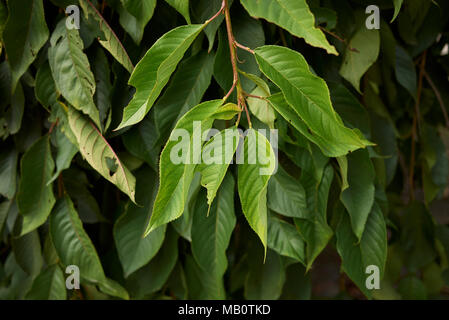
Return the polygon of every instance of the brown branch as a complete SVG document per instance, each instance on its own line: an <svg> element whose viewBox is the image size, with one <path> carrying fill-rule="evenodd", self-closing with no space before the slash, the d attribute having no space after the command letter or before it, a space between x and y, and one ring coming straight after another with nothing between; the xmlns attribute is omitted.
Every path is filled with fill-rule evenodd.
<svg viewBox="0 0 449 320"><path fill-rule="evenodd" d="M423 72L424 76L432 89L433 90L441 108L446 123L446 127L449 128L449 117L446 108L445 104L438 89L426 71L424 70Z"/></svg>
<svg viewBox="0 0 449 320"><path fill-rule="evenodd" d="M416 101L415 106L415 110L413 118L411 150L410 169L409 173L410 195L412 200L414 200L414 175L416 143L418 139L418 132L421 133L420 116L420 103L422 91L423 79L425 69L426 57L427 51L424 51L421 59L418 86Z"/></svg>
<svg viewBox="0 0 449 320"><path fill-rule="evenodd" d="M346 42L348 41L344 39L339 36L335 33L328 30L320 26L318 28L324 32L330 35L346 45L347 45L349 50L355 52L360 53L360 51L355 48L353 48Z"/></svg>

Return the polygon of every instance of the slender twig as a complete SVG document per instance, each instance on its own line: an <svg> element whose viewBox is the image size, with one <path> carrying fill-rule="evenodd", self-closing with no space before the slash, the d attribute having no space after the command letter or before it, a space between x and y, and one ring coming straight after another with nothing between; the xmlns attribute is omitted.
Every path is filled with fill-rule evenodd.
<svg viewBox="0 0 449 320"><path fill-rule="evenodd" d="M352 48L347 42L348 41L344 39L339 36L335 33L328 30L327 29L320 26L319 25L319 29L326 33L327 33L341 42L347 45L349 50L354 52L361 53L356 48Z"/></svg>
<svg viewBox="0 0 449 320"><path fill-rule="evenodd" d="M57 127L59 119L56 119L56 121L52 123L49 129L48 133L51 134L55 127L56 125Z"/></svg>
<svg viewBox="0 0 449 320"><path fill-rule="evenodd" d="M235 40L234 39L234 44L235 46L240 48L244 50L249 52L254 55L256 53L253 50L246 46L242 45Z"/></svg>
<svg viewBox="0 0 449 320"><path fill-rule="evenodd" d="M244 98L241 100L241 104L245 107L244 108L246 115L250 130L252 127L252 125L248 109L245 99Z"/></svg>
<svg viewBox="0 0 449 320"><path fill-rule="evenodd" d="M425 67L426 59L426 55L427 51L424 51L421 60L419 77L417 93L414 116L413 117L412 135L411 146L411 154L409 175L410 193L411 199L414 200L414 175L415 159L415 155L416 143L418 139L418 133L421 133L420 118L420 103L422 91L423 79ZM417 133L417 128L419 129Z"/></svg>
<svg viewBox="0 0 449 320"><path fill-rule="evenodd" d="M434 92L437 99L441 108L446 123L446 127L449 128L449 117L446 108L445 104L438 89L426 71L424 70L423 74L430 86Z"/></svg>
<svg viewBox="0 0 449 320"><path fill-rule="evenodd" d="M205 25L207 25L215 19L221 14L224 12L224 9L226 5L226 1L224 0L222 2L222 3L221 7L217 13L205 22Z"/></svg>
<svg viewBox="0 0 449 320"><path fill-rule="evenodd" d="M254 98L262 100L267 101L267 98L262 96L255 95L246 93L245 91L244 94L247 97Z"/></svg>

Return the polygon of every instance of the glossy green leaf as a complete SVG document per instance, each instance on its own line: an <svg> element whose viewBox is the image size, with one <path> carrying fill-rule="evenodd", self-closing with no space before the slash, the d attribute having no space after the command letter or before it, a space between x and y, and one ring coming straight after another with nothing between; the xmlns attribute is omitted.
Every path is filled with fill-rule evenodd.
<svg viewBox="0 0 449 320"><path fill-rule="evenodd" d="M377 59L380 49L380 38L379 31L375 29L371 30L367 29L365 25L360 27L360 28L350 40L345 53L342 65L340 69L340 75L352 84L357 91L361 93L360 86L360 79Z"/></svg>
<svg viewBox="0 0 449 320"><path fill-rule="evenodd" d="M398 81L412 96L415 100L417 96L417 76L414 63L412 58L408 52L400 46L396 44L396 50L395 71L396 77Z"/></svg>
<svg viewBox="0 0 449 320"><path fill-rule="evenodd" d="M207 54L202 52L181 62L166 90L162 96L154 106L154 112L155 124L159 134L162 136L159 138L165 142L169 135L169 131L182 116L193 107L199 104L206 90L209 86L211 82L214 62L215 58L214 54Z"/></svg>
<svg viewBox="0 0 449 320"><path fill-rule="evenodd" d="M276 159L272 147L266 138L260 132L250 129L244 139L243 148L237 156L238 170L238 191L243 212L250 226L257 234L265 248L266 253L267 239L267 192L268 182L271 176L276 171Z"/></svg>
<svg viewBox="0 0 449 320"><path fill-rule="evenodd" d="M145 233L146 236L154 229L179 217L184 210L186 199L188 195L189 187L192 180L196 164L200 162L201 150L201 135L204 130L208 130L212 126L214 113L217 112L222 104L222 100L213 100L198 105L185 114L178 122L160 156L160 185L153 209L153 213ZM181 132L186 134L180 136ZM183 129L178 131L175 129ZM180 150L182 152L179 157Z"/></svg>
<svg viewBox="0 0 449 320"><path fill-rule="evenodd" d="M207 204L200 200L204 199L204 195L198 200L192 223L192 252L198 264L204 271L209 273L215 277L220 278L224 275L228 265L226 254L226 250L229 244L232 232L236 224L236 220L234 210L234 192L235 182L232 174L228 174L224 179L216 200L208 212Z"/></svg>
<svg viewBox="0 0 449 320"><path fill-rule="evenodd" d="M256 58L263 73L281 88L286 100L293 110L291 113L292 117L298 115L311 131L310 135L317 136L316 140L320 141L319 145L328 144L340 149L337 151L332 150L331 156L339 156L371 144L363 138L360 133L345 127L342 121L333 108L331 102L328 88L324 80L312 74L307 63L301 54L285 47L271 46L265 46L255 50L256 54Z"/></svg>
<svg viewBox="0 0 449 320"><path fill-rule="evenodd" d="M247 102L249 108L252 113L260 120L271 128L274 128L274 122L276 118L276 115L270 103L266 100L252 97L248 97ZM266 97L270 96L270 91L268 85L260 79L259 84L261 80L263 84L257 86L251 93L251 95L261 97Z"/></svg>
<svg viewBox="0 0 449 320"><path fill-rule="evenodd" d="M55 174L52 177L47 183L48 184L56 180L62 171L69 168L74 157L77 154L78 150L77 146L71 143L70 141L62 131L61 126L58 126L53 132L54 144L57 149L55 160L56 168Z"/></svg>
<svg viewBox="0 0 449 320"><path fill-rule="evenodd" d="M312 173L314 169L311 171L304 170L301 177L301 181L305 189L308 202L308 211L310 215L308 219L295 219L295 223L298 227L301 234L306 242L307 269L309 269L316 258L325 248L333 234L332 230L327 223L327 205L330 187L334 176L332 167L328 165L321 174L317 177Z"/></svg>
<svg viewBox="0 0 449 320"><path fill-rule="evenodd" d="M285 272L283 268L281 257L275 252L271 250L268 250L266 260L264 264L260 259L253 261L253 266L248 275L245 282L245 298L249 300L274 300L279 298L281 294L285 279Z"/></svg>
<svg viewBox="0 0 449 320"><path fill-rule="evenodd" d="M140 122L151 108L169 79L184 54L204 27L204 25L189 25L175 28L160 38L147 52L137 65L129 80L129 84L136 88L136 92L132 100L124 110L122 122L116 130Z"/></svg>
<svg viewBox="0 0 449 320"><path fill-rule="evenodd" d="M204 146L202 150L202 156L203 160L197 169L201 174L201 185L207 189L207 202L210 208L213 202L217 192L228 170L229 166L232 161L240 140L240 136L238 130L235 128L231 128L220 132L213 136Z"/></svg>
<svg viewBox="0 0 449 320"><path fill-rule="evenodd" d="M121 42L115 33L100 13L95 7L90 0L80 0L80 3L86 15L87 16L97 21L99 27L103 33L105 38L104 40L98 39L99 43L107 50L111 53L111 54L128 72L132 73L134 66Z"/></svg>
<svg viewBox="0 0 449 320"><path fill-rule="evenodd" d="M367 150L359 150L347 156L348 162L348 179L349 187L340 193L342 202L348 211L354 233L360 241L368 218L374 202L375 190L374 182L375 178L375 171Z"/></svg>
<svg viewBox="0 0 449 320"><path fill-rule="evenodd" d="M51 46L48 51L50 65L56 86L63 96L73 107L88 115L100 128L99 112L94 102L93 97L96 86L95 80L87 57L83 51L83 44L77 29L66 29L65 20L61 20L51 37Z"/></svg>
<svg viewBox="0 0 449 320"><path fill-rule="evenodd" d="M36 76L36 80L35 93L36 99L40 102L42 106L49 110L52 105L56 103L59 94L56 88L51 71L50 67L48 62L45 62L38 70Z"/></svg>
<svg viewBox="0 0 449 320"><path fill-rule="evenodd" d="M26 273L33 277L40 273L43 263L43 258L41 252L41 247L40 240L38 232L35 230L20 237L13 239L12 244L15 257L17 262Z"/></svg>
<svg viewBox="0 0 449 320"><path fill-rule="evenodd" d="M403 0L393 0L394 8L394 14L392 20L389 22L391 23L396 19L401 9L403 2Z"/></svg>
<svg viewBox="0 0 449 320"><path fill-rule="evenodd" d="M43 2L42 0L34 0L30 2L29 0L18 0L14 1L8 1L8 5L9 17L3 32L3 39L9 63L11 67L12 81L12 91L14 91L19 80L35 59L38 53L49 37L49 31L45 20Z"/></svg>
<svg viewBox="0 0 449 320"><path fill-rule="evenodd" d="M380 272L380 277L383 277L387 254L387 239L386 226L382 212L377 204L374 204L372 209L368 217L362 237L359 242L351 230L350 222L344 211L336 231L337 243L337 249L342 259L342 269L356 284L359 288L367 297L371 297L372 292L366 287L365 282L367 278L366 268L371 265L378 267Z"/></svg>
<svg viewBox="0 0 449 320"><path fill-rule="evenodd" d="M150 168L143 168L137 172L137 188L136 201L140 204L138 206L130 202L125 212L119 217L114 226L114 238L121 263L123 267L125 277L127 277L135 271L148 263L156 254L162 245L165 235L165 225L159 228L146 237L143 237L147 221L150 216L155 194L157 176Z"/></svg>
<svg viewBox="0 0 449 320"><path fill-rule="evenodd" d="M304 0L241 0L242 4L251 16L265 19L270 22L274 23L290 32L292 34L305 40L308 44L325 49L328 53L338 55L336 49L331 45L328 42L322 31L315 27L315 19L306 1Z"/></svg>
<svg viewBox="0 0 449 320"><path fill-rule="evenodd" d="M295 226L292 225L274 216L270 216L268 220L268 247L276 252L281 255L289 257L295 259L305 265L306 261L305 247L305 243Z"/></svg>
<svg viewBox="0 0 449 320"><path fill-rule="evenodd" d="M268 207L272 210L282 215L289 217L306 218L308 217L306 196L305 191L301 183L292 177L280 167L275 175L274 174L268 183Z"/></svg>
<svg viewBox="0 0 449 320"><path fill-rule="evenodd" d="M178 11L185 19L188 24L190 24L191 23L189 9L189 0L165 0L168 4Z"/></svg>
<svg viewBox="0 0 449 320"><path fill-rule="evenodd" d="M27 293L26 298L28 300L66 300L66 286L64 276L61 270L58 265L51 265L46 270L42 271L34 281L31 290Z"/></svg>
<svg viewBox="0 0 449 320"><path fill-rule="evenodd" d="M17 182L17 167L18 157L17 150L3 147L0 154L0 194L9 199L13 198L16 192Z"/></svg>
<svg viewBox="0 0 449 320"><path fill-rule="evenodd" d="M132 201L134 201L135 193L135 178L132 174L122 163L112 148L93 123L88 120L73 108L69 107L68 115L70 127L77 140L79 150L88 163L99 173L106 179L117 186L122 191L129 196ZM108 166L107 162L109 158L117 167L114 173Z"/></svg>
<svg viewBox="0 0 449 320"><path fill-rule="evenodd" d="M178 235L170 226L167 230L167 234L164 242L157 254L147 265L138 270L127 278L127 288L129 288L131 295L137 297L142 297L157 291L161 289L166 282L175 266L178 259Z"/></svg>
<svg viewBox="0 0 449 320"><path fill-rule="evenodd" d="M53 243L63 266L74 265L79 266L81 278L94 283L98 283L104 281L105 277L103 269L95 248L83 227L82 223L69 197L66 195L58 200L50 217L50 231Z"/></svg>
<svg viewBox="0 0 449 320"><path fill-rule="evenodd" d="M142 39L144 30L147 24L153 15L156 4L156 0L120 0L126 12L122 11L120 19L123 26L131 36L136 44L140 44Z"/></svg>
<svg viewBox="0 0 449 320"><path fill-rule="evenodd" d="M55 198L53 194L52 185L47 185L47 182L51 179L55 165L51 153L49 140L49 136L45 135L35 143L31 147L23 156L21 160L21 176L17 198L17 202L20 214L23 216L23 221L21 233L23 235L35 229L43 224L50 213L55 202Z"/></svg>

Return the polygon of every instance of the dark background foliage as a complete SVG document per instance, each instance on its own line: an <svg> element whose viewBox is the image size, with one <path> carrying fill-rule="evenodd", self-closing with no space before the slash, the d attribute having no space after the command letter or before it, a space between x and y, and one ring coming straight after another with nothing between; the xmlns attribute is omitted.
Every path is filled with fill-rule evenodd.
<svg viewBox="0 0 449 320"><path fill-rule="evenodd" d="M108 143L137 179L136 206L127 196L90 166L66 136L68 98L56 91L48 58L53 45L50 40L59 22L65 19L65 6L78 3L73 0L42 0L48 35L23 72L13 93L10 63L22 54L14 46L14 40L37 32L27 30L26 11L14 12L13 0L1 1L0 25L3 36L0 59L0 251L0 299L49 298L90 299L128 298L143 299L266 298L271 299L366 299L366 294L357 282L364 273L361 269L351 271L351 262L341 270L346 255L338 250L338 228L348 207L341 195L345 179L358 189L349 197L362 201L366 190L372 187L375 204L385 219L388 241L387 261L381 287L372 294L375 299L447 299L449 292L449 198L448 179L449 119L447 115L449 104L449 3L445 0L404 0L398 16L391 22L398 1L384 0L307 0L317 23L341 55L330 55L264 19L252 19L239 1L234 0L230 11L235 37L240 43L253 49L266 44L285 46L301 53L315 73L328 83L334 108L348 127L357 128L375 145L366 152L366 163L348 155L349 172L342 173L340 160L325 158L315 145L300 143L305 139L278 115L275 124L280 133L279 164L298 184L303 170L301 152L319 162L323 156L333 174L328 198L319 196L329 225L335 234L315 260L305 262L283 255L271 245L264 264L263 247L245 219L234 183L227 180L235 210L235 223L226 253L227 267L222 280L214 278L195 253L195 228L201 228L196 216L207 211L205 190L200 188L199 179L194 180L183 217L141 239L157 192L159 155L178 119L200 101L222 98L232 84L232 71L224 22L208 29L200 34L186 54L153 108L139 124L114 131L121 122L124 108L132 98L134 90L128 83L130 74L100 42L108 39L92 11L81 9L80 37L97 86L93 99L99 112L99 127ZM134 66L160 37L177 26L186 24L186 19L165 1L159 0L148 22L142 17L132 16L119 0L102 0L91 4L115 32ZM347 54L372 55L377 46L367 37L351 41L366 19L365 8L373 3L381 8L381 25L377 47L379 51L360 81L360 92L341 75L340 69ZM203 23L220 9L221 0L191 0L189 14L193 23ZM81 290L64 290L66 261L80 261L90 268L89 275L82 275ZM40 210L51 212L29 233L23 234L24 216L21 211L31 211L41 200L45 202ZM263 77L255 60L249 53L239 49L240 70ZM65 247L64 233L71 234L95 253L84 256L80 247ZM273 218L294 228L294 218L273 213ZM17 19L13 32L7 30L8 6L10 19ZM247 79L241 81L245 90L251 92L255 85ZM269 188L269 208L274 211L276 201ZM251 117L254 127L266 127L256 116ZM118 169L112 157L108 169L111 175ZM231 176L237 177L237 166L230 166ZM247 127L246 117L242 116L241 127ZM280 91L270 82L272 93ZM229 124L223 121L216 125L222 128Z"/></svg>

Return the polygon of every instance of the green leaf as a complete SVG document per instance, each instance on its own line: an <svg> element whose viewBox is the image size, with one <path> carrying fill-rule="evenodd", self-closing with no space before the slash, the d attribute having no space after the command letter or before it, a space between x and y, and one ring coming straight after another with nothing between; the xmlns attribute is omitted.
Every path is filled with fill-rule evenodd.
<svg viewBox="0 0 449 320"><path fill-rule="evenodd" d="M303 170L301 177L301 182L303 185L306 192L306 197L308 201L308 205L309 219L295 219L295 223L298 227L301 234L306 242L307 269L309 269L316 258L327 245L333 233L327 222L327 210L329 191L334 176L332 167L328 164L322 173L315 177L313 171Z"/></svg>
<svg viewBox="0 0 449 320"><path fill-rule="evenodd" d="M16 134L20 130L22 122L23 114L24 114L25 98L21 83L18 83L14 92L11 98L11 105L5 116L7 123L7 128L10 134Z"/></svg>
<svg viewBox="0 0 449 320"><path fill-rule="evenodd" d="M305 243L301 237L296 227L274 216L270 216L268 220L268 247L276 252L281 255L292 258L300 262L305 265L306 264Z"/></svg>
<svg viewBox="0 0 449 320"><path fill-rule="evenodd" d="M158 132L161 136L158 140L166 141L170 131L178 120L189 110L200 103L203 96L211 82L215 55L202 52L181 62L170 83L162 96L154 106L154 115L156 127Z"/></svg>
<svg viewBox="0 0 449 320"><path fill-rule="evenodd" d="M245 282L245 291L244 289L245 298L249 300L275 300L280 297L285 280L285 272L283 267L281 258L277 253L272 250L268 250L265 262L260 261L260 256L258 260L253 260L252 266Z"/></svg>
<svg viewBox="0 0 449 320"><path fill-rule="evenodd" d="M14 253L16 261L27 274L34 277L39 273L42 267L43 263L43 258L41 252L41 247L39 235L36 229L18 238L13 238L12 243Z"/></svg>
<svg viewBox="0 0 449 320"><path fill-rule="evenodd" d="M358 240L361 240L363 232L374 202L375 190L374 182L375 178L375 171L367 150L359 150L347 156L348 162L348 179L349 187L341 192L341 200L348 211L350 217L352 228Z"/></svg>
<svg viewBox="0 0 449 320"><path fill-rule="evenodd" d="M380 38L379 31L375 29L371 30L367 29L365 25L360 27L360 28L351 39L347 47L341 68L340 69L340 75L352 84L356 90L360 93L360 79L371 66L377 60L380 49Z"/></svg>
<svg viewBox="0 0 449 320"><path fill-rule="evenodd" d="M228 174L224 179L221 187L217 195L217 199L208 212L206 203L203 202L204 195L198 200L192 223L192 253L199 266L206 272L217 278L223 277L228 265L226 254L226 250L229 244L232 232L236 223L234 208L234 194L235 182L232 174Z"/></svg>
<svg viewBox="0 0 449 320"><path fill-rule="evenodd" d="M11 208L14 202L12 201L14 200L8 200L0 203L0 234L1 234L3 230L3 226L4 226Z"/></svg>
<svg viewBox="0 0 449 320"><path fill-rule="evenodd" d="M52 265L40 273L34 281L30 291L27 293L26 298L28 300L66 300L66 286L64 276L61 270L58 265Z"/></svg>
<svg viewBox="0 0 449 320"><path fill-rule="evenodd" d="M21 176L17 198L17 202L20 213L23 217L21 236L35 229L43 224L50 213L55 202L55 198L53 194L52 185L47 185L47 182L51 179L55 165L52 158L50 149L49 136L45 135L32 145L28 151L23 156L21 160Z"/></svg>
<svg viewBox="0 0 449 320"><path fill-rule="evenodd" d="M115 297L118 297L125 300L129 300L129 295L125 288L124 288L117 282L111 279L107 278L100 283L99 284L99 288L102 292Z"/></svg>
<svg viewBox="0 0 449 320"><path fill-rule="evenodd" d="M400 11L402 6L403 0L393 0L394 6L394 14L392 20L391 19L390 23L394 22L394 21L397 17Z"/></svg>
<svg viewBox="0 0 449 320"><path fill-rule="evenodd" d="M221 100L213 100L198 105L185 114L178 122L161 154L159 163L160 167L160 185L153 209L153 213L145 233L147 235L159 226L167 223L179 217L183 212L190 185L192 181L196 163L199 163L201 152L201 134L212 126L214 113L218 111L223 101ZM185 134L184 136L179 136L180 131L176 129L182 129ZM177 165L172 159L172 156L176 158ZM194 129L194 124L200 125ZM182 151L181 157L178 157L180 151ZM180 142L177 141L181 138Z"/></svg>
<svg viewBox="0 0 449 320"><path fill-rule="evenodd" d="M9 17L3 32L3 38L6 51L8 57L8 61L11 67L12 79L12 92L14 92L17 84L22 75L24 74L35 59L38 53L49 37L49 31L45 21L43 4L43 0L34 0L30 2L29 0L17 0L8 2Z"/></svg>
<svg viewBox="0 0 449 320"><path fill-rule="evenodd" d="M137 65L132 74L128 83L136 88L136 92L132 100L124 110L122 122L116 130L135 124L141 121L151 108L168 81L171 75L187 50L205 25L189 25L175 28L164 35L151 47Z"/></svg>
<svg viewBox="0 0 449 320"><path fill-rule="evenodd" d="M114 238L121 263L123 267L125 277L127 277L135 271L148 263L156 254L162 245L165 235L165 225L159 228L146 237L143 237L147 221L150 216L155 194L155 188L157 180L156 174L150 168L142 168L137 174L137 188L136 201L143 206L138 206L130 202L126 210L117 220L114 226Z"/></svg>
<svg viewBox="0 0 449 320"><path fill-rule="evenodd" d="M133 297L142 297L160 290L167 281L178 259L178 234L170 227L168 226L165 241L155 257L146 265L129 276L126 283Z"/></svg>
<svg viewBox="0 0 449 320"><path fill-rule="evenodd" d="M411 95L415 100L417 97L417 76L414 63L412 58L408 52L400 46L396 44L396 50L395 71L396 77L398 81Z"/></svg>
<svg viewBox="0 0 449 320"><path fill-rule="evenodd" d="M243 150L237 155L238 171L238 191L243 212L251 228L256 232L265 248L266 254L267 238L267 187L269 179L276 169L276 159L272 147L268 141L262 134L257 131L250 129L244 139Z"/></svg>
<svg viewBox="0 0 449 320"><path fill-rule="evenodd" d="M189 0L165 0L168 4L178 11L185 19L188 24L191 24L189 9Z"/></svg>
<svg viewBox="0 0 449 320"><path fill-rule="evenodd" d="M133 202L135 201L135 178L132 174L122 163L112 148L93 123L88 120L73 108L69 107L68 114L69 122L71 130L75 136L77 141L79 150L88 163L99 173L106 179L117 186L121 191L128 195ZM117 171L113 173L109 169L106 162L108 158L114 160L117 167Z"/></svg>
<svg viewBox="0 0 449 320"><path fill-rule="evenodd" d="M75 265L79 267L81 278L93 283L99 283L105 280L105 275L94 245L85 231L71 200L66 194L58 200L50 217L50 231L53 243L57 253L61 261L64 266Z"/></svg>
<svg viewBox="0 0 449 320"><path fill-rule="evenodd" d="M47 185L51 183L56 180L62 171L69 168L71 164L73 157L77 154L78 150L77 146L71 143L70 141L62 131L60 124L52 133L54 138L54 144L57 149L56 157L55 159L56 165L56 169L55 173L52 177L47 183Z"/></svg>
<svg viewBox="0 0 449 320"><path fill-rule="evenodd" d="M99 114L102 131L106 131L108 127L110 122L111 97L112 86L111 81L110 67L107 58L102 49L98 48L95 52L94 56L93 67L93 72L95 76L96 82L96 92L94 96L94 100L99 111Z"/></svg>
<svg viewBox="0 0 449 320"><path fill-rule="evenodd" d="M109 51L114 58L129 72L132 73L134 67L125 49L120 41L117 36L106 21L95 7L90 0L80 0L80 3L85 13L86 17L91 17L96 20L100 28L103 33L105 38L104 40L98 39L99 43L108 51Z"/></svg>
<svg viewBox="0 0 449 320"><path fill-rule="evenodd" d="M398 289L401 295L404 300L427 300L428 296L426 288L423 282L416 276L411 275L402 279L399 284Z"/></svg>
<svg viewBox="0 0 449 320"><path fill-rule="evenodd" d="M300 218L306 218L308 217L306 196L305 191L301 183L292 177L279 166L277 173L273 175L268 184L268 207L272 210L284 216Z"/></svg>
<svg viewBox="0 0 449 320"><path fill-rule="evenodd" d="M0 155L0 194L9 199L13 198L16 192L17 182L17 168L18 154L16 148L8 148L2 147Z"/></svg>
<svg viewBox="0 0 449 320"><path fill-rule="evenodd" d="M138 158L145 161L149 166L155 170L157 170L157 163L161 147L157 144L156 126L152 118L147 117L142 120L138 125L132 127L132 128L122 135L122 139L125 146L129 153Z"/></svg>
<svg viewBox="0 0 449 320"><path fill-rule="evenodd" d="M279 26L296 36L302 38L310 45L324 49L330 54L338 55L336 48L329 44L325 36L322 31L315 27L315 19L307 4L306 0L241 0L242 4L251 16L258 18L262 18Z"/></svg>
<svg viewBox="0 0 449 320"><path fill-rule="evenodd" d="M156 4L156 0L120 0L126 12L120 11L120 21L125 30L129 33L136 44L139 45L142 39L145 27L153 15Z"/></svg>
<svg viewBox="0 0 449 320"><path fill-rule="evenodd" d="M66 100L75 108L88 115L95 123L100 128L99 112L94 102L93 97L96 86L95 80L87 57L83 51L83 43L76 29L66 29L65 20L61 20L52 35L50 40L51 46L48 50L49 61L53 76L56 86Z"/></svg>
<svg viewBox="0 0 449 320"><path fill-rule="evenodd" d="M247 97L247 103L250 110L258 119L269 126L269 128L274 128L274 121L276 120L276 116L272 106L268 101L262 99L251 97ZM271 94L268 85L264 81L260 79L264 85L258 85L251 93L251 95L256 96L263 97L267 97Z"/></svg>
<svg viewBox="0 0 449 320"><path fill-rule="evenodd" d="M365 282L367 278L366 267L373 265L378 267L380 272L380 277L383 277L387 254L387 239L386 226L382 212L375 202L368 217L362 237L359 242L351 229L351 225L347 215L343 212L336 230L337 244L337 250L342 259L342 269L355 283L358 287L370 299L372 292L366 287Z"/></svg>
<svg viewBox="0 0 449 320"><path fill-rule="evenodd" d="M341 117L344 123L350 128L354 129L358 129L362 132L365 137L369 139L371 135L371 129L370 118L368 113L366 109L359 101L343 84L329 82L328 85L330 90L331 98L332 103L336 111Z"/></svg>
<svg viewBox="0 0 449 320"><path fill-rule="evenodd" d="M201 188L201 175L198 171L194 176L194 177L190 186L187 198L183 213L182 213L181 217L171 223L180 236L181 236L185 239L190 242L192 241L191 236L191 228L193 220L193 216L196 208L196 203L198 194Z"/></svg>
<svg viewBox="0 0 449 320"><path fill-rule="evenodd" d="M231 162L237 149L240 138L237 128L230 128L220 132L213 136L204 146L202 150L202 154L203 160L197 169L201 174L201 185L207 189L207 202L210 208L218 190L225 176Z"/></svg>
<svg viewBox="0 0 449 320"><path fill-rule="evenodd" d="M187 255L185 261L185 267L186 279L188 290L188 298L196 300L225 300L226 295L222 279L219 279L210 273L202 270L198 265L195 260L191 255Z"/></svg>
<svg viewBox="0 0 449 320"><path fill-rule="evenodd" d="M315 136L314 141L321 147L326 155L333 156L339 156L371 144L363 138L360 133L345 127L341 119L332 107L328 88L324 80L312 74L306 61L301 54L285 47L271 46L265 46L255 50L257 61L263 73L281 88L287 102L293 110L286 119L288 122L294 116L299 116L311 131L307 136ZM328 145L332 145L334 149L324 148ZM303 131L298 124L298 130Z"/></svg>
<svg viewBox="0 0 449 320"><path fill-rule="evenodd" d="M46 61L38 70L36 75L36 79L35 94L36 98L43 107L49 110L56 102L57 104L57 99L59 94L56 88L48 61Z"/></svg>
<svg viewBox="0 0 449 320"><path fill-rule="evenodd" d="M220 9L222 5L222 0L196 0L193 2L194 6L193 11L196 22L202 23L216 14ZM204 30L209 42L208 50L209 52L212 50L217 31L224 19L224 15L219 15L216 19L211 22ZM228 2L232 4L232 0Z"/></svg>

